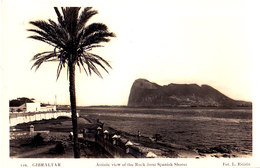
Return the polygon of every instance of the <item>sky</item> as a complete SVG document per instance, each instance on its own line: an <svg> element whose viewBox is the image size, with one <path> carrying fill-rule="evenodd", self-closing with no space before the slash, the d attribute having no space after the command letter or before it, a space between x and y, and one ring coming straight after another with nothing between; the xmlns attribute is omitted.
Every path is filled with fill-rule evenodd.
<svg viewBox="0 0 260 168"><path fill-rule="evenodd" d="M255 60L257 56L259 41L255 41L259 35L256 23L257 18L255 1L227 0L210 1L206 0L185 0L181 1L165 0L122 1L118 0L96 2L92 1L76 1L72 3L67 1L59 1L3 0L1 13L2 19L1 69L2 91L8 100L20 97L29 97L45 103L54 103L56 94L58 104L69 104L69 85L66 68L62 72L60 78L56 81L56 74L58 63L45 63L36 71L31 69L32 63L31 58L37 53L53 49L46 44L26 37L33 34L25 30L33 28L28 21L52 19L58 21L53 6L91 6L100 12L94 16L90 22L101 22L106 24L117 36L102 48L93 51L111 63L112 69L109 69L109 74L101 70L103 79L94 75L88 76L83 72L76 71L76 87L77 105L127 105L128 98L132 84L137 78L143 78L161 85L166 85L171 83L186 84L195 83L199 85L206 84L210 85L229 97L238 100L252 101L256 67Z"/></svg>

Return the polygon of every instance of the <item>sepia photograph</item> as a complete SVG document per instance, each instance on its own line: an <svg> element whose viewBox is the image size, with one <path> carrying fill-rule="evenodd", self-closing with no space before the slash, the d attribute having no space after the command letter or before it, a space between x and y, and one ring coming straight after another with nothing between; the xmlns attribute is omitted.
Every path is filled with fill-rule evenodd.
<svg viewBox="0 0 260 168"><path fill-rule="evenodd" d="M232 0L172 0L132 1L128 0L94 1L65 1L35 0L1 0L1 150L1 167L12 168L58 167L63 168L73 167L127 167L137 168L174 167L188 168L197 167L229 167L256 168L260 167L259 156L259 121L260 99L259 61L260 15L260 3L256 1Z"/></svg>

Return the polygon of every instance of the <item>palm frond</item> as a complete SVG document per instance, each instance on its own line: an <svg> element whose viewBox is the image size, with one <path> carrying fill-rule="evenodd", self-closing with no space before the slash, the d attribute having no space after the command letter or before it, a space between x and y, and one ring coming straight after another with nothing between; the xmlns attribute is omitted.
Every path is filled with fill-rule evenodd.
<svg viewBox="0 0 260 168"><path fill-rule="evenodd" d="M41 58L42 55L54 53L51 51L45 51L47 52L42 52L35 55L33 57L31 60L32 61L36 60L40 58Z"/></svg>
<svg viewBox="0 0 260 168"><path fill-rule="evenodd" d="M86 7L81 13L81 15L79 17L77 27L77 31L80 31L85 25L89 20L91 17L99 13L98 12L97 10L92 10L91 11L92 7Z"/></svg>
<svg viewBox="0 0 260 168"><path fill-rule="evenodd" d="M86 54L82 54L80 58L80 63L84 68L85 69L84 64L82 63L85 63L86 64L88 68L88 72L85 70L85 72L90 75L91 75L92 71L100 77L102 78L102 76L98 69L96 65L100 66L100 67L108 73L108 71L104 65L103 64L103 63L110 68L112 68L108 62L103 59L99 56L91 53L84 53Z"/></svg>
<svg viewBox="0 0 260 168"><path fill-rule="evenodd" d="M107 31L107 29L108 29L106 25L102 23L94 23L87 26L87 27L82 30L78 32L77 41L77 43L80 47L88 37L90 35L96 32L103 31Z"/></svg>
<svg viewBox="0 0 260 168"><path fill-rule="evenodd" d="M103 45L91 45L87 46L83 49L88 50L92 50L93 48L104 47Z"/></svg>
<svg viewBox="0 0 260 168"><path fill-rule="evenodd" d="M101 68L102 66L102 69L106 71L108 73L109 73L107 69L106 69L104 65L103 67L103 65L98 59L92 58L91 57L91 62L96 64L100 66Z"/></svg>
<svg viewBox="0 0 260 168"><path fill-rule="evenodd" d="M78 61L83 68L86 74L89 75L88 73L90 73L91 76L91 72L89 72L86 70L84 62L83 62L81 57L79 57L79 61Z"/></svg>
<svg viewBox="0 0 260 168"><path fill-rule="evenodd" d="M56 40L52 38L54 37L48 36L50 35L42 31L34 29L29 29L26 31L29 31L34 32L38 34L38 38L37 36L36 39L34 35L34 37L30 36L27 38L30 38L38 40L40 39L39 37L43 37L41 38L45 40L43 41L44 40L39 40L49 44L50 45L54 46L58 44L56 43L60 43Z"/></svg>
<svg viewBox="0 0 260 168"><path fill-rule="evenodd" d="M28 31L34 32L38 34L38 36L42 36L45 39L44 42L52 43L52 47L53 46L59 45L60 47L64 47L64 36L60 36L61 33L65 34L62 30L51 21L50 22L50 23L43 21L32 21L29 23L37 27L40 30L34 29L28 29ZM32 38L32 36L28 37L31 38ZM33 38L37 40L39 39Z"/></svg>
<svg viewBox="0 0 260 168"><path fill-rule="evenodd" d="M57 46L45 38L41 36L36 35L32 35L32 36L27 37L29 38L41 41L50 45L54 47L55 47Z"/></svg>
<svg viewBox="0 0 260 168"><path fill-rule="evenodd" d="M104 63L107 64L105 65L112 69L111 65L104 59L101 57L97 55L92 53L88 53L88 55L98 60L99 62L99 60Z"/></svg>
<svg viewBox="0 0 260 168"><path fill-rule="evenodd" d="M63 17L60 13L57 7L54 7L54 9L58 17L58 20L61 26L62 25L64 28L64 21Z"/></svg>
<svg viewBox="0 0 260 168"><path fill-rule="evenodd" d="M65 67L65 65L61 59L60 60L57 70L57 77L56 79L57 81L60 75L60 73L63 67Z"/></svg>
<svg viewBox="0 0 260 168"><path fill-rule="evenodd" d="M81 47L84 47L89 45L98 44L102 42L108 42L110 41L110 37L115 37L115 34L112 32L102 31L97 32L93 33L86 38L84 40L82 44L81 43Z"/></svg>
<svg viewBox="0 0 260 168"><path fill-rule="evenodd" d="M61 41L65 46L65 44L68 39L68 34L66 30L60 25L50 19L48 20L49 22L52 26L56 33L56 39L62 40Z"/></svg>
<svg viewBox="0 0 260 168"><path fill-rule="evenodd" d="M82 57L83 62L87 65L88 70L90 77L92 75L92 71L91 66L88 60L86 59L84 58L86 57ZM84 65L84 64L83 63L83 65Z"/></svg>
<svg viewBox="0 0 260 168"><path fill-rule="evenodd" d="M73 35L75 35L77 28L78 12L79 14L80 7L65 7L67 8L62 8L64 18L64 22L66 29L73 38Z"/></svg>
<svg viewBox="0 0 260 168"><path fill-rule="evenodd" d="M97 75L101 78L103 78L97 67L96 67L94 63L89 60L87 60L89 64L91 70Z"/></svg>
<svg viewBox="0 0 260 168"><path fill-rule="evenodd" d="M96 32L103 31L108 31L108 27L104 24L102 23L93 23L89 25L84 29L84 32L83 37L85 38L92 34Z"/></svg>
<svg viewBox="0 0 260 168"><path fill-rule="evenodd" d="M55 30L53 30L53 28L48 22L40 20L36 21L30 21L29 23L35 26L44 32L48 34L50 35L48 36L55 36Z"/></svg>
<svg viewBox="0 0 260 168"><path fill-rule="evenodd" d="M56 79L57 81L59 77L61 72L62 68L64 68L68 62L67 56L68 57L65 51L62 50L58 56L59 62L59 64L57 70L57 79Z"/></svg>
<svg viewBox="0 0 260 168"><path fill-rule="evenodd" d="M50 53L46 52L46 54L42 53L39 54L41 55L37 54L34 56L37 57L36 61L34 63L31 68L31 69L35 68L35 71L38 70L38 69L41 65L43 62L57 61L59 60L56 55L52 52Z"/></svg>

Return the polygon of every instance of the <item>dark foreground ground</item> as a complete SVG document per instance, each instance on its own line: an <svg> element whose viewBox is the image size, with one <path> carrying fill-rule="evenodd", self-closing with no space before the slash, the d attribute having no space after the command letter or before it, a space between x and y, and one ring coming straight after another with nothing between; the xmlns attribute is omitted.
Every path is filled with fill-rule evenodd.
<svg viewBox="0 0 260 168"><path fill-rule="evenodd" d="M61 118L55 119L38 121L16 125L16 126L11 128L10 137L10 157L17 158L73 158L73 143L70 139L69 134L72 131L71 126L71 119L67 118L59 117ZM85 141L80 141L81 157L86 158L107 158L111 156L98 145L96 143ZM84 118L79 118L78 122L79 130L94 125L88 120L82 119ZM37 136L30 136L29 131L30 125L34 125L35 131L41 134L40 138Z"/></svg>

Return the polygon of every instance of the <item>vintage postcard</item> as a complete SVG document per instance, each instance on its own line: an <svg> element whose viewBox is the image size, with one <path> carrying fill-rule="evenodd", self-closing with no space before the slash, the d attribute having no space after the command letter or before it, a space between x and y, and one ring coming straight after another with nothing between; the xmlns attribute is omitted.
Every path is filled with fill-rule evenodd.
<svg viewBox="0 0 260 168"><path fill-rule="evenodd" d="M44 168L48 167L63 168L77 167L110 168L187 168L200 167L255 168L260 167L259 127L260 93L259 59L260 17L260 3L256 1L230 0L169 0L135 1L125 0L97 1L1 0L1 124L1 168Z"/></svg>

